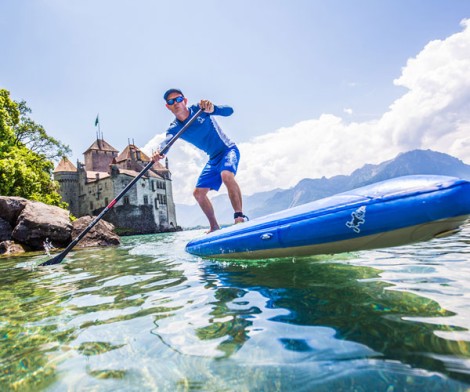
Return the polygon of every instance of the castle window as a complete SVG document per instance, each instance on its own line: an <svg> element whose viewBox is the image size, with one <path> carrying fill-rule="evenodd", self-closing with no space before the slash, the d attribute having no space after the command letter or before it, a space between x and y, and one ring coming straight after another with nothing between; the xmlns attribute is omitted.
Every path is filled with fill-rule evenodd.
<svg viewBox="0 0 470 392"><path fill-rule="evenodd" d="M159 202L157 198L155 198L154 201L155 209L158 209L159 207Z"/></svg>
<svg viewBox="0 0 470 392"><path fill-rule="evenodd" d="M146 194L143 199L145 205L149 204L148 203L148 197Z"/></svg>
<svg viewBox="0 0 470 392"><path fill-rule="evenodd" d="M152 191L155 191L155 181L151 181L151 185Z"/></svg>
<svg viewBox="0 0 470 392"><path fill-rule="evenodd" d="M130 204L129 196L124 196L123 200L123 204L127 205Z"/></svg>
<svg viewBox="0 0 470 392"><path fill-rule="evenodd" d="M90 209L92 212L93 208L93 203L94 202L90 201Z"/></svg>
<svg viewBox="0 0 470 392"><path fill-rule="evenodd" d="M166 197L166 196L161 194L157 194L157 199L160 205L161 204L167 204Z"/></svg>

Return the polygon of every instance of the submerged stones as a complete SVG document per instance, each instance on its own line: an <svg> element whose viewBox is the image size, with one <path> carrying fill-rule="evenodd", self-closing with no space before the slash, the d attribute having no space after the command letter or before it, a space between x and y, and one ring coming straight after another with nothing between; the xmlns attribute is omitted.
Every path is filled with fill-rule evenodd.
<svg viewBox="0 0 470 392"><path fill-rule="evenodd" d="M93 217L83 217L72 223L68 211L58 207L47 205L43 203L29 200L19 197L10 197L0 196L0 254L14 254L26 251L35 251L44 250L45 242L56 248L61 248L66 246L92 221ZM114 226L108 222L100 221L79 243L79 247L116 245L120 243L119 237L113 232Z"/></svg>

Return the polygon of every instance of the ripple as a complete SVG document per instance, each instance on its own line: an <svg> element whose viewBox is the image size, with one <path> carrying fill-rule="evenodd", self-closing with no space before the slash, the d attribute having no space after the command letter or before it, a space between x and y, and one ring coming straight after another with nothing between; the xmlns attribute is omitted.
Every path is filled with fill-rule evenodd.
<svg viewBox="0 0 470 392"><path fill-rule="evenodd" d="M30 268L37 258L10 258L0 266L0 300L3 306L0 321L0 384L8 389L37 390L215 390L392 390L468 390L470 383L469 365L470 357L470 286L470 228L468 224L459 235L403 247L338 255L252 262L221 262L201 259L184 253L184 244L200 232L187 232L123 238L123 246L71 252L63 264L50 268Z"/></svg>

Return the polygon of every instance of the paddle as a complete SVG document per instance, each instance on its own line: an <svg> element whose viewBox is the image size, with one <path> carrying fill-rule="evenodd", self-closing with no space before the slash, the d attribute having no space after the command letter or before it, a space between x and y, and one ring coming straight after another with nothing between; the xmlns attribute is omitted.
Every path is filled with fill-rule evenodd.
<svg viewBox="0 0 470 392"><path fill-rule="evenodd" d="M116 198L112 200L104 210L77 236L60 254L45 262L39 264L39 266L44 266L58 264L62 262L65 257L74 246L85 236L122 197L154 164L155 163L152 159L137 176L126 186ZM164 155L174 143L188 128L195 120L204 109L199 109L195 114L165 146L160 152L161 155Z"/></svg>

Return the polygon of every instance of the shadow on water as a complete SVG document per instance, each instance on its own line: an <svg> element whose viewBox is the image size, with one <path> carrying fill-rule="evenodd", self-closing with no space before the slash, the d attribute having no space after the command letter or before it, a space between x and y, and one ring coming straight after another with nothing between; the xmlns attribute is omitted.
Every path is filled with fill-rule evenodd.
<svg viewBox="0 0 470 392"><path fill-rule="evenodd" d="M212 314L229 314L230 303L243 303L243 299L248 293L259 292L266 300L265 309L282 309L286 312L270 317L270 321L299 326L333 328L336 340L359 343L371 349L365 352L364 357L393 362L398 361L403 364L431 372L438 372L465 383L470 381L468 367L455 365L456 360L470 360L470 342L450 340L435 335L437 331L456 332L465 329L445 323L441 324L411 321L410 318L444 318L454 315L434 301L408 292L394 291L391 284L378 280L380 271L373 268L309 258L294 261L288 260L279 260L261 265L251 262L207 263L203 272L208 286L215 288L217 301ZM252 306L236 316L237 321L230 322L235 328L217 327L221 338L231 329L230 338L221 343L220 349L230 355L243 346L250 337L256 315L266 311ZM318 349L312 345L312 335L299 338L277 337L278 343L286 350L313 354ZM199 336L214 338L215 325L199 330ZM340 360L357 359L353 357L336 357Z"/></svg>

